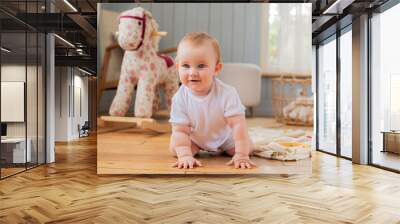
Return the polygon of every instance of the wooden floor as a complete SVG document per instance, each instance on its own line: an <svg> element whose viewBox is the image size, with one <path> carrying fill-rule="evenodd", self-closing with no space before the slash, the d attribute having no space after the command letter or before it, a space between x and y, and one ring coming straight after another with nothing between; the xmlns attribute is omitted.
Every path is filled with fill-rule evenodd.
<svg viewBox="0 0 400 224"><path fill-rule="evenodd" d="M171 133L157 133L153 131L144 131L141 129L130 128L120 130L99 132L97 138L98 142L97 147L97 170L98 174L311 174L311 159L295 161L284 161L272 160L256 157L251 157L258 167L251 169L236 169L232 166L227 166L226 163L232 158L228 156L211 156L205 153L199 153L198 159L202 162L203 167L197 167L194 169L177 169L170 166L177 161L171 154L168 149ZM278 124L273 119L259 118L248 119L249 126L277 127Z"/></svg>
<svg viewBox="0 0 400 224"><path fill-rule="evenodd" d="M373 163L378 165L386 167L397 170L400 170L400 155L390 152L383 152L376 150L373 155Z"/></svg>
<svg viewBox="0 0 400 224"><path fill-rule="evenodd" d="M14 175L18 173L23 172L28 169L32 169L36 167L38 165L33 163L29 164L28 162L26 169L25 166L25 164L18 164L18 167L11 167L1 168L1 178L5 178L9 176Z"/></svg>
<svg viewBox="0 0 400 224"><path fill-rule="evenodd" d="M1 168L1 176L2 178L5 177L21 172L26 170L25 167L23 168Z"/></svg>
<svg viewBox="0 0 400 224"><path fill-rule="evenodd" d="M0 223L159 223L372 223L400 223L400 175L369 166L354 165L349 161L318 152L313 156L313 172L311 176L297 175L282 176L278 175L251 176L211 175L190 176L178 175L114 175L100 176L96 174L96 138L90 137L66 144L56 144L56 163L42 166L0 181Z"/></svg>

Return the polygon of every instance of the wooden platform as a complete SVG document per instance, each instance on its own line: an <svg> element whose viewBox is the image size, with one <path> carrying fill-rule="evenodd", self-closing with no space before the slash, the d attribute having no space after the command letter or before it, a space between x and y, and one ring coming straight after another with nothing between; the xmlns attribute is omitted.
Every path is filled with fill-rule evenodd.
<svg viewBox="0 0 400 224"><path fill-rule="evenodd" d="M170 133L160 133L127 127L126 129L118 129L103 131L99 130L97 138L97 173L100 174L311 174L311 159L305 160L286 162L271 160L255 157L251 158L259 167L252 169L235 169L234 167L225 165L230 159L230 156L212 156L206 153L201 153L198 158L204 166L193 169L182 169L172 168L171 166L176 160L169 152L168 148L170 136ZM260 125L260 122L254 122Z"/></svg>

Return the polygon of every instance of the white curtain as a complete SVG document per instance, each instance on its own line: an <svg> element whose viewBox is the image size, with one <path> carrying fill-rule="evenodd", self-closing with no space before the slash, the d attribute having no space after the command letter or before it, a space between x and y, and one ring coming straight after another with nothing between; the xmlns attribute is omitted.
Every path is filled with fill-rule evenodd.
<svg viewBox="0 0 400 224"><path fill-rule="evenodd" d="M272 3L263 5L262 14L261 33L262 31L261 48L261 65L264 73L290 73L301 74L309 76L311 75L312 34L311 19L311 3L281 3L277 4Z"/></svg>

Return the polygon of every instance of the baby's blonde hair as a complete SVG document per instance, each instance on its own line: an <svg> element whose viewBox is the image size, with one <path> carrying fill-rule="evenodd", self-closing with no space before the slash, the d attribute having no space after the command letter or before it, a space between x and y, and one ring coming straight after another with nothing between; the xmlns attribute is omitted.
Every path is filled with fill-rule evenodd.
<svg viewBox="0 0 400 224"><path fill-rule="evenodd" d="M221 58L220 47L219 42L213 37L207 33L205 32L190 32L186 34L179 43L178 46L178 50L176 51L179 51L179 47L182 43L187 42L188 42L196 46L200 45L207 41L209 41L214 49L214 50L217 55L217 63L219 63L223 60Z"/></svg>

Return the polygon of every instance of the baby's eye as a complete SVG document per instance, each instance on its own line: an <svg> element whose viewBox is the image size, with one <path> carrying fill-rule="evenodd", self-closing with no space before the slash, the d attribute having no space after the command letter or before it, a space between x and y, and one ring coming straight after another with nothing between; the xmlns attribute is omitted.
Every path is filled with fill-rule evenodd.
<svg viewBox="0 0 400 224"><path fill-rule="evenodd" d="M187 64L183 64L182 67L184 68L188 68L191 67Z"/></svg>
<svg viewBox="0 0 400 224"><path fill-rule="evenodd" d="M203 69L201 68L206 68L208 66L204 64L200 64L199 63L198 68Z"/></svg>

